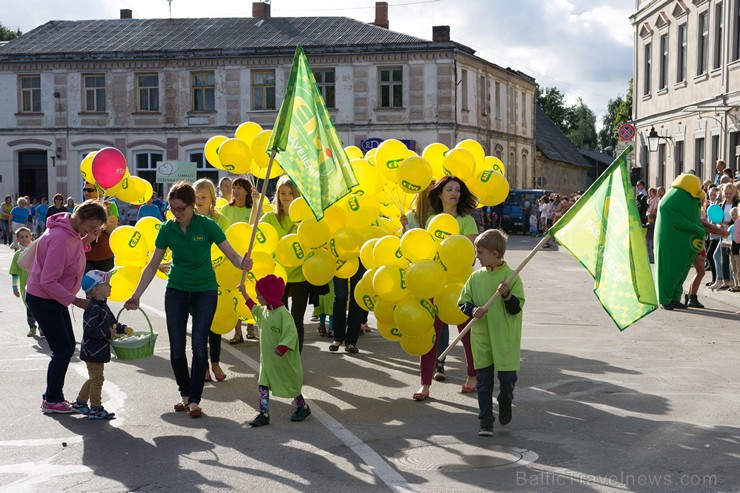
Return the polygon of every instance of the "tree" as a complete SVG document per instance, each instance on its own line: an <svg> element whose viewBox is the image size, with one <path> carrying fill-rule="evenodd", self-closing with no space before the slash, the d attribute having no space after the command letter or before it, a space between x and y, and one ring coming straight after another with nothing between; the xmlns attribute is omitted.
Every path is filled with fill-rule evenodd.
<svg viewBox="0 0 740 493"><path fill-rule="evenodd" d="M547 87L541 90L539 86L536 89L536 101L542 108L545 113L566 136L571 128L573 108L566 105L564 94L558 89L554 87Z"/></svg>
<svg viewBox="0 0 740 493"><path fill-rule="evenodd" d="M0 41L8 41L16 38L22 34L20 29L13 31L0 23Z"/></svg>
<svg viewBox="0 0 740 493"><path fill-rule="evenodd" d="M570 112L571 116L569 130L566 135L573 144L578 148L582 148L595 149L597 145L596 122L596 117L592 110L585 105L580 97L577 104L570 108Z"/></svg>
<svg viewBox="0 0 740 493"><path fill-rule="evenodd" d="M613 100L609 100L606 112L602 120L603 125L599 133L599 143L602 150L608 147L616 148L618 140L618 136L617 132L621 124L632 121L633 80L630 79L626 96L623 98L620 96Z"/></svg>

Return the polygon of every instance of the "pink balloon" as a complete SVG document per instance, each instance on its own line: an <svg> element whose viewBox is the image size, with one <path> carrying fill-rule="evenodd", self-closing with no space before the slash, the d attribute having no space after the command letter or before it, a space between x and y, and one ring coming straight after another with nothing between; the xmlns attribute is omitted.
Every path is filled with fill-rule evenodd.
<svg viewBox="0 0 740 493"><path fill-rule="evenodd" d="M118 149L110 147L106 147L97 152L94 157L92 163L92 174L97 184L104 189L108 189L113 187L119 183L123 178L127 169L125 157Z"/></svg>

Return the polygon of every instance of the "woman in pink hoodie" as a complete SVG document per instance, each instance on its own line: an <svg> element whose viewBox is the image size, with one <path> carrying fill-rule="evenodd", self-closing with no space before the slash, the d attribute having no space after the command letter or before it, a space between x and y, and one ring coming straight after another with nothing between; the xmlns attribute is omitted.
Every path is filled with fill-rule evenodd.
<svg viewBox="0 0 740 493"><path fill-rule="evenodd" d="M85 251L90 249L90 243L100 235L107 220L107 212L102 202L89 200L79 206L75 212L58 214L47 219L48 232L39 239L34 263L30 272L26 292L26 302L44 334L51 350L51 359L47 372L47 384L42 403L42 413L70 413L74 412L69 402L64 399L63 389L67 368L75 349L76 343L68 307L71 304L84 309L89 301L76 295L80 289L85 266Z"/></svg>

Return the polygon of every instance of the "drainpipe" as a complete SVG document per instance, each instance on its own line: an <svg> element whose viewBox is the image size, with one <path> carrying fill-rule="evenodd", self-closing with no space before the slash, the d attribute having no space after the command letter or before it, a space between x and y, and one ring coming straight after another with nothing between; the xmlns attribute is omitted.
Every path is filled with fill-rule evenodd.
<svg viewBox="0 0 740 493"><path fill-rule="evenodd" d="M457 95L458 83L457 60L458 50L455 48L453 48L454 74L454 95L453 99L454 107L453 139L451 144L451 148L455 146L458 140L458 115L457 111L458 107L457 105L458 101L458 93Z"/></svg>

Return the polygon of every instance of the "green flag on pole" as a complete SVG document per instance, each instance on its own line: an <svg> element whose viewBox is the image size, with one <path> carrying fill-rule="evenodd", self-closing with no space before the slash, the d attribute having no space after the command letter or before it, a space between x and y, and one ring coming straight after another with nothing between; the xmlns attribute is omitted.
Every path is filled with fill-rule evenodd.
<svg viewBox="0 0 740 493"><path fill-rule="evenodd" d="M552 236L576 257L595 279L594 291L599 301L618 327L623 330L657 308L658 303L641 222L630 184L626 156L633 149L629 145L574 205L560 219L547 233Z"/></svg>
<svg viewBox="0 0 740 493"><path fill-rule="evenodd" d="M340 140L337 134L302 47L298 45L296 49L284 99L270 140L267 147L268 152L275 150L280 153L276 160L298 188L317 220L323 218L324 210L349 193L351 188L358 184Z"/></svg>

